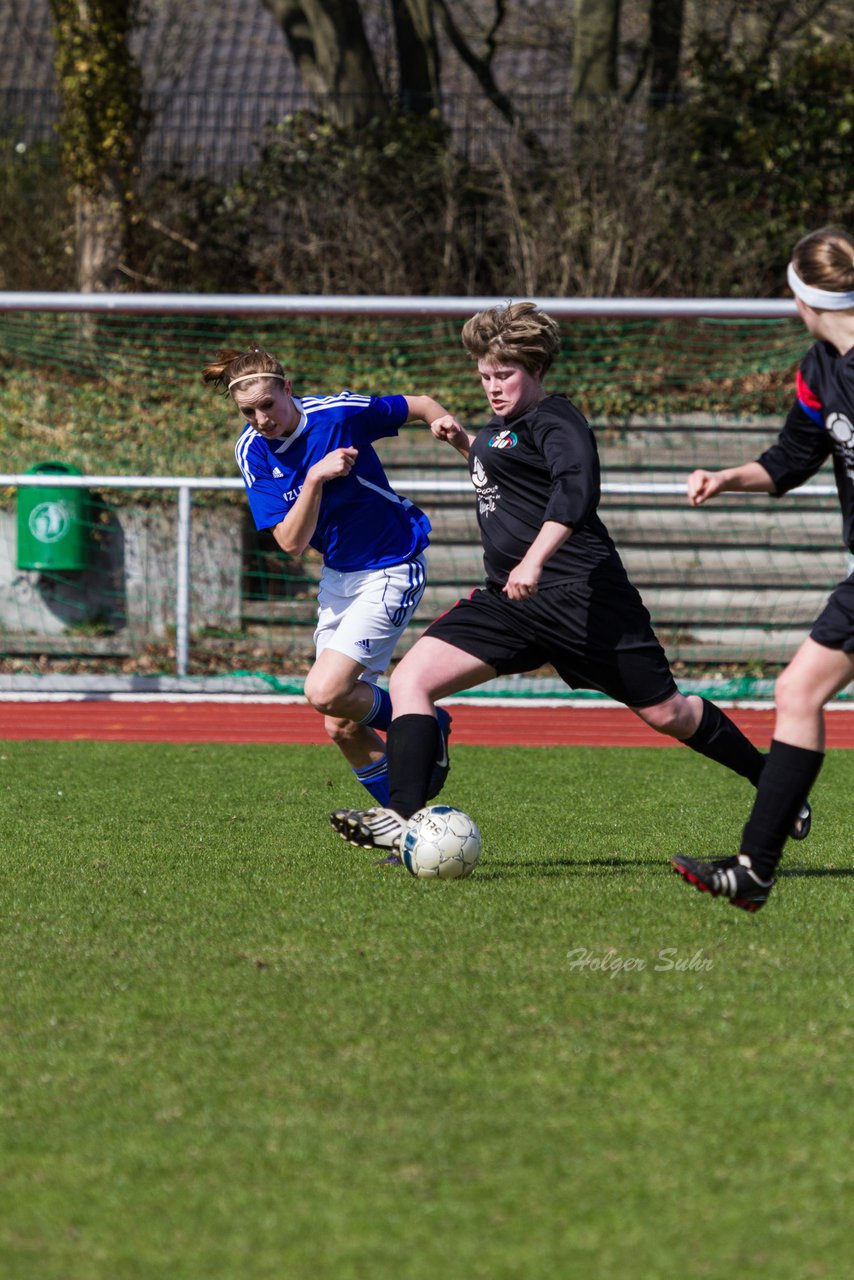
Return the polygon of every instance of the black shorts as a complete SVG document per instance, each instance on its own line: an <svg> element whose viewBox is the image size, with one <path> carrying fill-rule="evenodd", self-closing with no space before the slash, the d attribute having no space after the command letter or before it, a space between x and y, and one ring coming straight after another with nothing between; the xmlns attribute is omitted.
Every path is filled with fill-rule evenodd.
<svg viewBox="0 0 854 1280"><path fill-rule="evenodd" d="M817 643L825 647L850 653L854 652L854 574L836 586L825 607L814 623L809 636Z"/></svg>
<svg viewBox="0 0 854 1280"><path fill-rule="evenodd" d="M594 575L588 580L541 588L532 598L513 602L495 588L478 589L434 622L424 633L448 643L492 666L499 675L524 673L550 663L569 687L599 691L628 706L638 708L657 705L678 692L664 651L653 631L649 614L636 590L623 574Z"/></svg>

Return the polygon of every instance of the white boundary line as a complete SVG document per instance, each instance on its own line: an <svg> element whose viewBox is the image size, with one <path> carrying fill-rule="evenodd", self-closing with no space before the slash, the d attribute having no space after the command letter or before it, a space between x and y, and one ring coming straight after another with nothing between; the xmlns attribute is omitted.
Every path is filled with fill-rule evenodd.
<svg viewBox="0 0 854 1280"><path fill-rule="evenodd" d="M136 693L114 692L109 693L64 691L58 692L23 691L19 692L0 692L0 703L73 703L96 702L197 705L201 704L280 705L308 705L302 694L152 693ZM507 709L558 708L609 710L624 710L624 704L607 699L598 700L574 698L505 697L483 698L461 696L441 699L441 705ZM715 698L716 705L733 708L773 710L775 704L770 700ZM838 712L854 711L854 700L847 702L830 702L825 709Z"/></svg>

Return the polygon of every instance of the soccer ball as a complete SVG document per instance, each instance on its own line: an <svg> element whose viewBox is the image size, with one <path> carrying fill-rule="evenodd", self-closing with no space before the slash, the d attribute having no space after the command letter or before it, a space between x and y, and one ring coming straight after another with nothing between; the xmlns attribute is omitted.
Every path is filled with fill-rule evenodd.
<svg viewBox="0 0 854 1280"><path fill-rule="evenodd" d="M458 809L442 804L423 808L413 815L402 843L403 862L411 874L419 878L433 878L450 879L467 877L472 873L481 855L482 843L480 831L471 817Z"/></svg>

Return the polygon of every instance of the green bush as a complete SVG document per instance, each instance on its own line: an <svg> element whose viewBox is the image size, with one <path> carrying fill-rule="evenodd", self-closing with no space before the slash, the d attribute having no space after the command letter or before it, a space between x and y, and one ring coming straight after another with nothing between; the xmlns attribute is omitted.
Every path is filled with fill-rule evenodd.
<svg viewBox="0 0 854 1280"><path fill-rule="evenodd" d="M252 247L252 223L235 210L235 203L228 188L207 177L193 177L178 173L159 174L142 189L133 223L131 252L137 287L179 292L249 292L256 288L254 273L246 267Z"/></svg>
<svg viewBox="0 0 854 1280"><path fill-rule="evenodd" d="M11 135L0 138L0 290L73 289L74 271L72 217L56 146L45 143L29 146Z"/></svg>
<svg viewBox="0 0 854 1280"><path fill-rule="evenodd" d="M438 117L420 118L404 114L376 120L357 131L338 127L316 114L301 111L269 130L257 161L225 196L236 230L248 240L246 267L252 272L254 288L272 292L435 293L458 290L479 279L479 240L473 192L464 164L448 145L447 130Z"/></svg>
<svg viewBox="0 0 854 1280"><path fill-rule="evenodd" d="M804 50L777 74L763 62L738 63L713 42L707 42L696 57L696 89L689 103L666 114L672 149L670 179L673 189L681 194L687 261L694 260L694 288L699 292L770 294L780 291L780 268L795 241L808 230L831 222L849 226L854 219L854 187L851 182L851 152L854 141L854 46L849 43Z"/></svg>
<svg viewBox="0 0 854 1280"><path fill-rule="evenodd" d="M474 164L458 154L441 119L394 115L355 131L336 126L317 113L299 112L264 132L256 159L232 182L165 172L147 180L138 197L125 270L131 288L195 292L612 296L765 296L780 293L783 267L793 243L804 231L827 222L854 223L854 195L849 176L854 117L854 49L849 43L801 51L779 70L757 62L743 63L708 41L691 67L689 100L651 115L638 104L615 106L577 130L568 151L535 156L511 139L497 143L489 159ZM73 224L55 147L21 150L21 144L0 140L0 289L74 288Z"/></svg>

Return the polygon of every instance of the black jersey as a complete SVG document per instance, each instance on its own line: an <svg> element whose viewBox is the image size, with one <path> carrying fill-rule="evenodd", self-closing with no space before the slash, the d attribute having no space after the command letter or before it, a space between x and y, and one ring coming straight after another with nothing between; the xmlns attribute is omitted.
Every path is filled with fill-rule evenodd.
<svg viewBox="0 0 854 1280"><path fill-rule="evenodd" d="M502 587L512 569L519 563L547 520L571 526L571 536L545 563L539 585L546 586L587 577L595 567L609 561L624 573L616 549L596 510L600 496L600 467L595 437L585 418L565 396L551 394L514 419L495 418L476 435L469 454L469 468L477 499L477 514L483 547L487 584Z"/></svg>
<svg viewBox="0 0 854 1280"><path fill-rule="evenodd" d="M774 480L777 497L807 481L831 455L843 519L843 537L848 548L854 552L854 348L842 357L830 343L818 342L810 349L802 363L796 379L796 399L776 443L757 459Z"/></svg>

